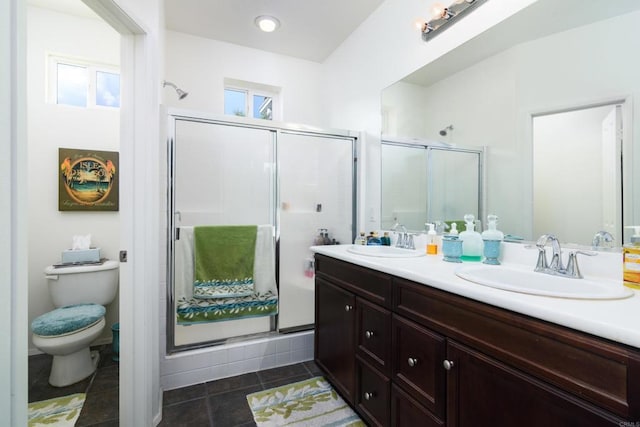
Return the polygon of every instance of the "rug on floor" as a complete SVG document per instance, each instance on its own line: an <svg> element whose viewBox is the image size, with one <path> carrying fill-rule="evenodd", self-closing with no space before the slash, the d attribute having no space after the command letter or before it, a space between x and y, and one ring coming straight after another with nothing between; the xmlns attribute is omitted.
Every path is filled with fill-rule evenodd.
<svg viewBox="0 0 640 427"><path fill-rule="evenodd" d="M254 393L247 395L247 400L255 421L258 427L283 426L302 426L306 427L319 426L362 427L366 426L349 406L336 392L324 378L320 376L306 380Z"/></svg>
<svg viewBox="0 0 640 427"><path fill-rule="evenodd" d="M51 427L73 427L79 416L86 397L85 393L78 393L67 396L29 403L28 408L28 427L46 426Z"/></svg>

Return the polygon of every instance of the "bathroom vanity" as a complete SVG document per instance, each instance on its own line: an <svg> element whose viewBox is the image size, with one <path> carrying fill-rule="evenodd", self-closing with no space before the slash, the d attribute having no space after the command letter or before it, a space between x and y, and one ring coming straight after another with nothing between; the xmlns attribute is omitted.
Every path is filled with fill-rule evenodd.
<svg viewBox="0 0 640 427"><path fill-rule="evenodd" d="M619 426L640 424L640 335L630 323L637 325L640 317L640 302L637 295L618 300L585 301L527 295L479 286L456 277L455 269L461 265L443 262L440 257L427 257L396 259L360 256L347 252L348 245L333 247L316 247L315 328L315 360L333 386L370 426Z"/></svg>

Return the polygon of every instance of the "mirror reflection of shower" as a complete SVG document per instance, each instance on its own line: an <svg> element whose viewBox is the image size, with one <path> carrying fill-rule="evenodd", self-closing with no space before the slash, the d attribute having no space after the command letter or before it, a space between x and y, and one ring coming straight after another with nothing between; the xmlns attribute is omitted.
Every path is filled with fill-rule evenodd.
<svg viewBox="0 0 640 427"><path fill-rule="evenodd" d="M171 82L165 80L162 82L163 88L167 86L173 87L175 90L179 100L181 100L185 98L188 94L188 92L186 92L178 87L177 86L177 85Z"/></svg>
<svg viewBox="0 0 640 427"><path fill-rule="evenodd" d="M442 136L447 136L448 132L452 131L454 129L453 125L449 125L439 131L439 134Z"/></svg>

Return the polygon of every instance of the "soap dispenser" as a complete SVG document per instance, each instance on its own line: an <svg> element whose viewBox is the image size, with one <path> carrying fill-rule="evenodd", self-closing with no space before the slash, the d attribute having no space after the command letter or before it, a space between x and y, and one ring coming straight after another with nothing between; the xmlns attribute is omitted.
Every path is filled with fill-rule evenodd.
<svg viewBox="0 0 640 427"><path fill-rule="evenodd" d="M631 237L630 243L624 244L623 247L623 275L624 285L630 288L640 289L640 226L627 226L624 228L630 228L634 230L634 233Z"/></svg>
<svg viewBox="0 0 640 427"><path fill-rule="evenodd" d="M497 224L498 216L489 214L487 217L488 225L488 229L482 232L481 236L484 244L484 253L485 259L482 263L494 265L499 265L500 263L498 259L500 255L500 251L501 243L504 238L503 232L497 230Z"/></svg>
<svg viewBox="0 0 640 427"><path fill-rule="evenodd" d="M459 237L462 242L462 255L461 259L464 261L481 261L483 252L483 241L481 235L475 230L474 215L468 213L464 218L466 225L466 230L460 233Z"/></svg>
<svg viewBox="0 0 640 427"><path fill-rule="evenodd" d="M428 228L427 236L426 255L438 255L438 249L437 234L435 230L435 224L431 223L424 223Z"/></svg>
<svg viewBox="0 0 640 427"><path fill-rule="evenodd" d="M448 233L448 235L455 236L457 236L459 233L457 229L457 224L454 222L452 222L450 226L451 229L450 230Z"/></svg>

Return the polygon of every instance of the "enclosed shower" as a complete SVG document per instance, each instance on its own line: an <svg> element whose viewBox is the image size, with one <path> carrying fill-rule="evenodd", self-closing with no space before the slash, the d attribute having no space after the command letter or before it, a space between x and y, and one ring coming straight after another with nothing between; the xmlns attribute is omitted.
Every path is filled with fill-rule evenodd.
<svg viewBox="0 0 640 427"><path fill-rule="evenodd" d="M348 242L353 240L355 219L356 136L350 132L328 131L267 121L223 116L209 116L183 111L170 111L168 115L167 346L168 353L253 337L311 329L314 321L313 254L309 250L319 229L326 230L332 241ZM226 297L202 297L195 286L198 267L194 263L200 250L193 238L205 228L218 231L250 226L255 234L254 289L245 294ZM223 247L208 258L213 263L226 263L227 255Z"/></svg>

